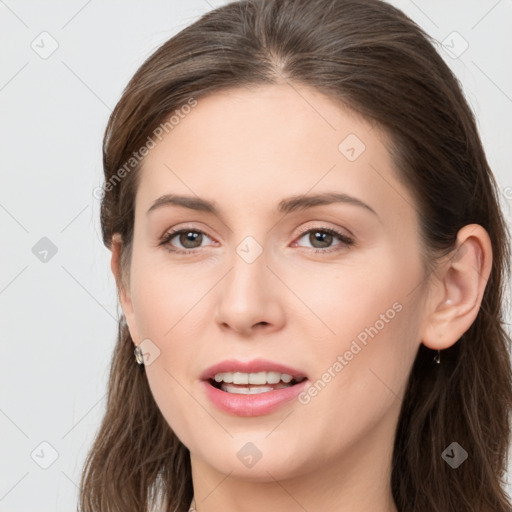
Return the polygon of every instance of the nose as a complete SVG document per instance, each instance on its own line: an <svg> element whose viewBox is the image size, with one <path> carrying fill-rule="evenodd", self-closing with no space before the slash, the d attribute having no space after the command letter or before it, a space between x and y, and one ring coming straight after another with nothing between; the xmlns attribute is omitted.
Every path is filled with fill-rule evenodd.
<svg viewBox="0 0 512 512"><path fill-rule="evenodd" d="M218 301L214 318L217 324L225 331L230 330L242 336L249 337L257 331L271 332L280 329L284 322L284 312L282 297L285 288L281 282L276 276L274 271L269 268L267 259L264 251L256 260L249 263L236 253L234 254L232 267L219 285L218 294Z"/></svg>

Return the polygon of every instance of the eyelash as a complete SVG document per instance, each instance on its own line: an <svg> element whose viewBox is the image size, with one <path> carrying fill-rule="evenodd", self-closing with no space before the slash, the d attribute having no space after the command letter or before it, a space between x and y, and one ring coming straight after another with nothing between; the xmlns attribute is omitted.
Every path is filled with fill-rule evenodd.
<svg viewBox="0 0 512 512"><path fill-rule="evenodd" d="M326 227L316 227L303 230L300 233L299 239L311 232L320 232L329 234L338 237L342 243L331 248L323 249L310 248L310 251L314 253L329 253L338 251L340 245L345 245L347 248L355 244L354 240L340 232L334 229ZM165 234L158 245L159 246L167 246L167 250L173 253L186 255L197 251L198 248L192 249L179 249L171 248L170 242L175 236L185 232L186 233L190 232L199 233L208 236L207 234L200 230L193 228L188 228L186 227L178 230L173 230Z"/></svg>

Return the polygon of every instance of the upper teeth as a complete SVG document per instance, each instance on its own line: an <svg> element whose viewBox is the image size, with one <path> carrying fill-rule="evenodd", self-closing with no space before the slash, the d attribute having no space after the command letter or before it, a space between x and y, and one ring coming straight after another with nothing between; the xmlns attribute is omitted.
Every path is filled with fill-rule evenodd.
<svg viewBox="0 0 512 512"><path fill-rule="evenodd" d="M286 374L282 374L278 372L271 371L269 372L263 371L261 372L253 373L231 372L219 373L215 375L215 382L221 382L237 384L253 384L257 385L270 384L276 384L282 381L285 383L289 383L293 378L293 376Z"/></svg>

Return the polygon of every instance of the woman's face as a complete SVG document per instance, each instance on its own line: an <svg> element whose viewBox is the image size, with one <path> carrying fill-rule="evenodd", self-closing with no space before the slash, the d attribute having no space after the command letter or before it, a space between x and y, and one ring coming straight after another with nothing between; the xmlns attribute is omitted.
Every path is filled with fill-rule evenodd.
<svg viewBox="0 0 512 512"><path fill-rule="evenodd" d="M417 213L410 193L398 180L381 130L311 88L284 85L224 91L202 99L146 155L137 192L129 293L121 299L133 340L147 353L146 373L154 398L173 431L190 450L193 466L260 481L304 475L326 467L368 467L367 477L390 461L393 438L409 371L421 340L422 307L427 289L421 255ZM255 383L278 377L283 387L287 371L278 365L287 366L292 377L307 379L283 390ZM166 194L189 197L190 207L169 202L150 208ZM223 372L217 379L236 380L219 391L202 378ZM341 200L321 202L306 197L336 193ZM217 213L192 206L200 201L213 205ZM243 383L247 373L260 373L251 386ZM184 231L162 242L172 229ZM243 366L256 360L265 360L260 366ZM227 360L227 365L209 369ZM255 394L244 394L252 387Z"/></svg>

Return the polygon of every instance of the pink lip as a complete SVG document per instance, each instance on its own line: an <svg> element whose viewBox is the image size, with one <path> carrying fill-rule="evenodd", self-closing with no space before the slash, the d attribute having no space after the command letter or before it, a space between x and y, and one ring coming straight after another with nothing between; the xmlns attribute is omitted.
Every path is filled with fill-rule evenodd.
<svg viewBox="0 0 512 512"><path fill-rule="evenodd" d="M224 412L239 416L257 416L271 413L292 400L303 391L308 382L307 377L304 372L288 366L262 359L256 359L246 362L238 361L233 359L220 362L205 370L201 376L203 388L208 399L218 408ZM304 380L292 386L259 394L248 395L229 393L216 388L209 382L216 374L228 372L257 373L263 371L273 371L290 375L297 380L304 378Z"/></svg>
<svg viewBox="0 0 512 512"><path fill-rule="evenodd" d="M201 380L207 381L208 379L212 379L219 373L231 372L254 373L265 371L275 371L284 374L288 374L297 379L308 377L301 371L285 365L262 359L255 359L245 362L232 359L223 361L208 368L201 375Z"/></svg>
<svg viewBox="0 0 512 512"><path fill-rule="evenodd" d="M306 379L299 383L289 387L254 395L248 395L229 393L216 388L207 380L201 383L208 398L217 408L224 412L238 416L257 416L269 414L292 400L303 391L309 381Z"/></svg>

